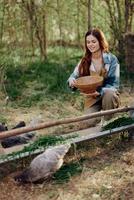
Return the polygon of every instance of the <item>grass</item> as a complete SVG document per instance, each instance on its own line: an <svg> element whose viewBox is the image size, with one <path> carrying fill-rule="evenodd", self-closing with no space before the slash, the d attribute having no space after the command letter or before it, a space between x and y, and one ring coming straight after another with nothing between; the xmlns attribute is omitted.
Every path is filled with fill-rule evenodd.
<svg viewBox="0 0 134 200"><path fill-rule="evenodd" d="M0 123L6 123L7 121L7 120L1 113L0 115Z"/></svg>
<svg viewBox="0 0 134 200"><path fill-rule="evenodd" d="M19 49L13 52L9 52L9 54L0 55L0 67L4 68L5 78L4 83L7 95L9 96L12 103L22 107L30 107L37 104L38 102L42 102L46 99L52 99L61 97L62 101L65 101L66 97L69 96L70 92L67 85L67 80L69 76L78 62L81 58L83 54L83 50L77 48L61 47L48 47L48 56L46 60L42 63L38 58L38 53L33 59L29 56L24 55ZM124 74L127 75L125 66L121 72L122 80L124 80ZM133 76L129 78L132 79Z"/></svg>
<svg viewBox="0 0 134 200"><path fill-rule="evenodd" d="M48 58L43 62L36 59L31 61L22 56L23 57L19 56L19 52L12 58L10 54L9 59L5 56L3 57L1 56L0 66L4 67L5 73L5 85L6 91L11 100L14 101L18 100L23 101L22 104L27 106L31 106L37 102L43 100L47 96L52 96L61 95L69 92L68 91L67 80L74 67L77 63L82 55L82 51L80 49L70 48L55 47L48 49ZM16 59L14 58L16 55Z"/></svg>
<svg viewBox="0 0 134 200"><path fill-rule="evenodd" d="M70 163L61 167L58 171L54 174L53 179L55 182L55 183L62 184L69 181L71 177L79 174L82 172L82 165L78 162L73 162L71 163Z"/></svg>

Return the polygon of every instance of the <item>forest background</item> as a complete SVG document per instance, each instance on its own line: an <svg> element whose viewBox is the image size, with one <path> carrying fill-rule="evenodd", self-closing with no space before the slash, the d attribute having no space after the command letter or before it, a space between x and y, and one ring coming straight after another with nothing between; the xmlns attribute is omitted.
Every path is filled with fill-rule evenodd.
<svg viewBox="0 0 134 200"><path fill-rule="evenodd" d="M84 36L88 28L95 27L101 28L105 34L110 44L110 50L117 55L121 65L121 84L128 82L133 76L133 74L129 72L125 63L125 34L134 31L134 24L133 17L134 5L133 0L67 0L15 0L0 0L0 90L4 98L8 96L12 103L15 101L16 105L28 107L35 104L40 101L44 101L44 99L51 100L55 98L58 98L65 101L70 99L70 92L67 87L66 81L73 69L84 53Z"/></svg>
<svg viewBox="0 0 134 200"><path fill-rule="evenodd" d="M83 100L78 91L72 93L67 86L66 82L71 72L84 54L84 36L89 27L97 27L103 30L110 45L110 51L118 57L120 63L121 77L120 83L122 107L128 105L134 100L133 86L134 80L134 69L131 72L127 61L134 62L134 42L129 41L130 47L127 49L126 38L127 34L133 35L134 29L134 22L133 18L134 10L134 0L0 0L0 123L4 122L8 126L9 130L21 120L25 121L28 126L32 121L35 126L39 121L48 122L63 118L78 116L83 115ZM52 182L40 185L26 185L26 187L19 187L13 181L12 175L6 176L4 181L0 182L1 194L0 199L7 199L16 200L30 199L35 200L48 199L72 199L76 200L81 199L85 200L90 199L109 199L113 200L126 199L134 199L134 155L133 142L128 142L126 137L125 142L120 141L120 136L109 137L102 140L95 141L93 145L89 142L88 146L84 144L76 154L77 160L83 158L83 168L82 173L72 178L69 173L70 181L65 184L51 184ZM81 128L87 128L80 123L76 123L67 125L43 129L39 133L45 135L45 134L58 135L76 131ZM4 153L10 153L17 150L17 146L10 148L4 149ZM83 154L86 149L87 153ZM131 65L132 69L134 65Z"/></svg>

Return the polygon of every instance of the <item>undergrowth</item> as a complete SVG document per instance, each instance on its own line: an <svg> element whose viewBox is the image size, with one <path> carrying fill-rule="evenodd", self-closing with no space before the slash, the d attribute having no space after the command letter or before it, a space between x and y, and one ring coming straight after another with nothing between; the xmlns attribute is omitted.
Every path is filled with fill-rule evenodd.
<svg viewBox="0 0 134 200"><path fill-rule="evenodd" d="M48 58L43 62L42 62L36 58L35 60L28 60L24 57L16 55L17 59L11 58L10 56L8 60L7 57L1 57L0 65L4 68L5 77L4 80L4 84L6 92L12 101L17 100L22 102L23 106L26 102L26 106L30 106L34 104L39 101L41 101L47 96L55 96L69 93L68 92L67 80L70 74L82 55L82 51L78 49L65 48L59 47L54 47L53 49L51 48L48 49Z"/></svg>

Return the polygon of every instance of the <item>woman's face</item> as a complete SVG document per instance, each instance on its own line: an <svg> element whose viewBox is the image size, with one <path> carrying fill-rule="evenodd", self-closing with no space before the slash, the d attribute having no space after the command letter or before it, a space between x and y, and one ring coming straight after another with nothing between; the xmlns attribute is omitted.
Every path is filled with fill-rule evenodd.
<svg viewBox="0 0 134 200"><path fill-rule="evenodd" d="M100 50L100 47L98 39L92 35L88 35L86 38L86 43L87 47L91 53L94 53Z"/></svg>

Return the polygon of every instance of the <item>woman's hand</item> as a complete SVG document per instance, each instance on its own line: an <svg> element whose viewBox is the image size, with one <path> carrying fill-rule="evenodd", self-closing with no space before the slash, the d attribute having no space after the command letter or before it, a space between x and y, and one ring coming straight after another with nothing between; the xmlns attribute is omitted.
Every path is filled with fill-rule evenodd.
<svg viewBox="0 0 134 200"><path fill-rule="evenodd" d="M71 78L69 81L69 85L71 88L75 87L76 81L76 79L75 78Z"/></svg>
<svg viewBox="0 0 134 200"><path fill-rule="evenodd" d="M95 98L100 95L100 93L96 91L95 92L86 94L87 93L80 93L86 97L91 97Z"/></svg>

